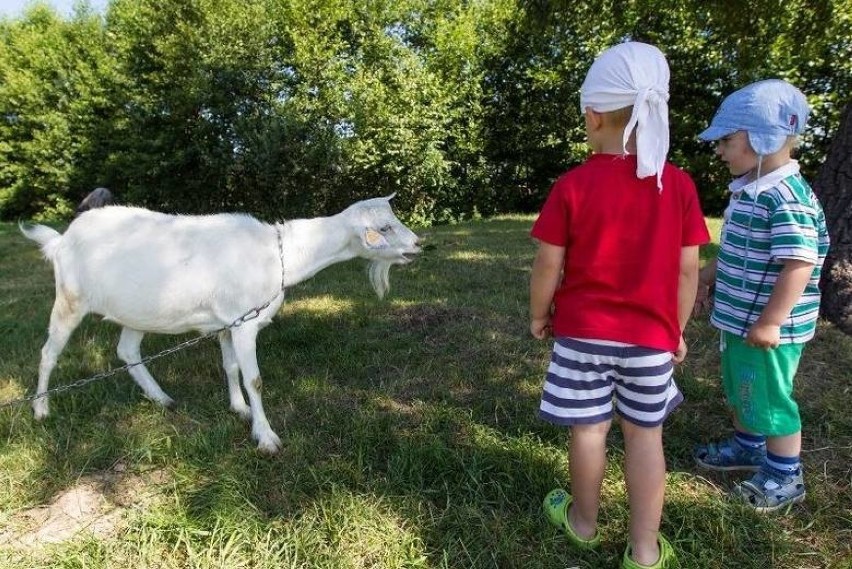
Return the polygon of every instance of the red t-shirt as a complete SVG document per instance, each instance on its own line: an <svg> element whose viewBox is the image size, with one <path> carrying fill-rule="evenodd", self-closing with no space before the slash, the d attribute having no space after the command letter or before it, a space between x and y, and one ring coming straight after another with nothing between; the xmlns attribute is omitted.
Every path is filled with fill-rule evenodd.
<svg viewBox="0 0 852 569"><path fill-rule="evenodd" d="M677 305L681 247L708 243L710 238L693 181L685 172L667 162L662 177L663 191L658 190L655 176L636 179L636 157L595 153L583 164L562 175L554 184L531 233L534 238L566 249L562 280L554 296L553 335L617 341L669 351L677 350L680 334Z"/></svg>

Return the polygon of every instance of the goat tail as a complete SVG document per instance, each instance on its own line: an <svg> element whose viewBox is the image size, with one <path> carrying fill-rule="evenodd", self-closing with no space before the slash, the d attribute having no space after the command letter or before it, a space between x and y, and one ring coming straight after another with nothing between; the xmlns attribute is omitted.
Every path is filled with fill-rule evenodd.
<svg viewBox="0 0 852 569"><path fill-rule="evenodd" d="M379 299L382 299L389 289L389 271L392 264L391 262L375 260L370 263L369 270L369 275L370 281Z"/></svg>
<svg viewBox="0 0 852 569"><path fill-rule="evenodd" d="M27 226L19 222L19 228L25 237L38 243L41 247L42 253L47 259L52 261L54 257L62 236L59 232L49 227L42 225L37 225Z"/></svg>

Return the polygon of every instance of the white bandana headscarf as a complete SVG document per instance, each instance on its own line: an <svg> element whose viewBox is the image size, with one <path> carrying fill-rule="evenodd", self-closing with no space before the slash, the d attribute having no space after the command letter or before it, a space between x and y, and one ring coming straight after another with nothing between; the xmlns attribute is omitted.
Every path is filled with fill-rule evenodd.
<svg viewBox="0 0 852 569"><path fill-rule="evenodd" d="M661 178L669 147L668 90L670 73L665 57L657 47L638 42L627 42L615 46L603 52L594 62L589 70L581 88L581 112L588 107L597 112L608 112L633 105L632 114L623 134L623 150L626 155L626 145L631 133L636 129L637 161L637 177L641 178L656 175L658 188L662 190Z"/></svg>

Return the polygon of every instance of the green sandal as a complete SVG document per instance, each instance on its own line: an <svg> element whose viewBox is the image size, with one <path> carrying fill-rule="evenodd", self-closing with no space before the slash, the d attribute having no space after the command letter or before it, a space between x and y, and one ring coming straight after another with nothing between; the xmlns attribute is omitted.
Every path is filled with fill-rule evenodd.
<svg viewBox="0 0 852 569"><path fill-rule="evenodd" d="M585 539L576 534L568 521L568 509L573 499L564 489L555 489L548 493L543 502L543 508L546 516L550 523L558 528L562 529L570 542L578 548L586 550L591 550L597 548L600 544L601 539L598 531L591 539Z"/></svg>
<svg viewBox="0 0 852 569"><path fill-rule="evenodd" d="M677 558L673 548L669 542L660 534L658 534L658 540L660 555L657 561L651 566L642 565L633 560L630 554L631 550L630 545L626 548L621 565L622 569L666 569L672 566L676 562Z"/></svg>

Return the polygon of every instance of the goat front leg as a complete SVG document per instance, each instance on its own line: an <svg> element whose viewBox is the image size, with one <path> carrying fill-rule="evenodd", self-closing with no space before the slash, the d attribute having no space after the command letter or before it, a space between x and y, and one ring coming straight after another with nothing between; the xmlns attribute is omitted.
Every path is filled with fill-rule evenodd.
<svg viewBox="0 0 852 569"><path fill-rule="evenodd" d="M166 407L171 407L175 404L174 400L163 391L144 365L140 363L128 369L131 376L148 398ZM118 356L127 364L136 364L141 361L140 346L145 333L125 327L122 330L117 349Z"/></svg>
<svg viewBox="0 0 852 569"><path fill-rule="evenodd" d="M258 331L258 327L249 322L231 331L233 344L243 380L243 384L248 396L252 421L252 437L258 441L258 450L270 454L275 454L281 449L281 441L271 428L265 414L261 399L262 382L256 356L256 338Z"/></svg>
<svg viewBox="0 0 852 569"><path fill-rule="evenodd" d="M226 330L219 333L219 338L222 355L223 367L227 378L230 402L230 409L236 413L245 420L251 420L251 410L249 406L245 401L240 385L239 366L230 331Z"/></svg>
<svg viewBox="0 0 852 569"><path fill-rule="evenodd" d="M37 390L39 397L33 400L32 404L35 420L42 420L49 414L49 405L48 398L45 394L49 386L49 379L58 359L72 333L82 320L84 313L75 302L58 292L51 314L48 332L48 338L41 351L41 357Z"/></svg>

